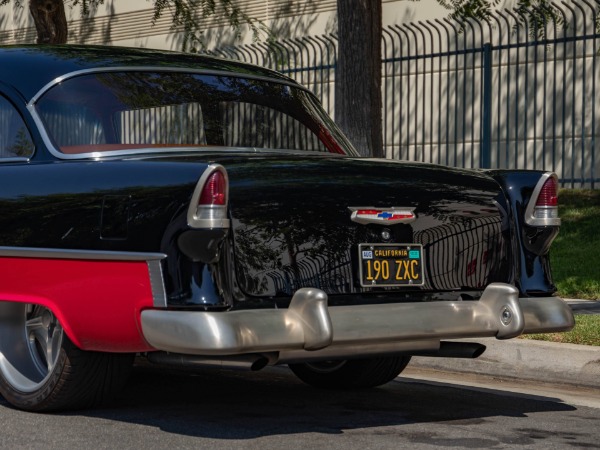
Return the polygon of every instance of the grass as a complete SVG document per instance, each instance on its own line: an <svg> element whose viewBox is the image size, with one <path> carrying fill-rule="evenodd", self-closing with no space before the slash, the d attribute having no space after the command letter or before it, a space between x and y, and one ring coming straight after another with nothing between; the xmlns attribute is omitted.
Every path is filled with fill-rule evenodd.
<svg viewBox="0 0 600 450"><path fill-rule="evenodd" d="M558 289L558 295L564 298L600 299L600 190L565 190L559 192L559 214L562 220L561 228L558 236L552 246L550 255L554 282ZM535 334L522 336L523 338L555 342L600 346L600 315L575 315L576 325L572 331L563 333Z"/></svg>
<svg viewBox="0 0 600 450"><path fill-rule="evenodd" d="M558 290L558 295L565 298L600 299L600 190L565 190L560 190L559 199L559 212L562 222L559 234L552 246L550 253L553 277Z"/></svg>

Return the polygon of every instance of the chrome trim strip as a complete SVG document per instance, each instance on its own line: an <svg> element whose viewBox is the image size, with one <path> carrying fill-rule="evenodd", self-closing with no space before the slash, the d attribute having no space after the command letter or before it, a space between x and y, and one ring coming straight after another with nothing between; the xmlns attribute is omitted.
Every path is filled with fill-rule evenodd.
<svg viewBox="0 0 600 450"><path fill-rule="evenodd" d="M527 225L534 226L560 226L561 222L560 218L538 218L534 216L535 206L539 195L546 181L552 177L558 182L558 176L554 173L548 172L543 174L536 185L526 208L524 220ZM555 209L552 207L544 207L547 209Z"/></svg>
<svg viewBox="0 0 600 450"><path fill-rule="evenodd" d="M147 261L149 276L151 287L154 307L161 308L167 308L167 297L162 270L161 261L157 259Z"/></svg>
<svg viewBox="0 0 600 450"><path fill-rule="evenodd" d="M4 158L0 158L0 163L6 163L25 162L29 162L31 158L31 157L8 157ZM33 156L35 153L35 149L32 155Z"/></svg>
<svg viewBox="0 0 600 450"><path fill-rule="evenodd" d="M44 258L51 259L73 259L127 261L145 261L162 260L168 256L162 253L156 253L109 251L60 249L48 248L12 247L0 246L0 257Z"/></svg>
<svg viewBox="0 0 600 450"><path fill-rule="evenodd" d="M303 350L307 361L313 359L321 353L328 358L343 357L351 346L359 347L364 354L373 354L384 347L391 352L395 342L402 351L411 350L402 343L460 338L491 337L506 339L525 333L567 330L574 326L573 314L567 304L560 298L519 299L517 289L507 284L493 283L487 287L479 301L405 303L347 306L324 308L325 293L317 289L301 289L293 296L292 303L298 305L288 309L246 310L223 312L147 310L141 312L142 331L146 340L156 349L179 353L202 355L230 355L248 353L279 352L293 351L293 360L301 360ZM416 345L414 351L423 350Z"/></svg>

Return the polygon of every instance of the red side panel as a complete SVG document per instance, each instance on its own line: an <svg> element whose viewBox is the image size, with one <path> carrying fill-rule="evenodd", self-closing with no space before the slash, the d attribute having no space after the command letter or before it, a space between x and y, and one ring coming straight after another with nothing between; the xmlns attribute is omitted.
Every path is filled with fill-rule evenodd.
<svg viewBox="0 0 600 450"><path fill-rule="evenodd" d="M85 350L109 352L137 352L154 350L142 337L140 319L140 310L153 307L153 301L147 263L143 261L109 261L0 257L0 299L4 301L13 301L40 304L50 308L60 321L66 333L75 345Z"/></svg>

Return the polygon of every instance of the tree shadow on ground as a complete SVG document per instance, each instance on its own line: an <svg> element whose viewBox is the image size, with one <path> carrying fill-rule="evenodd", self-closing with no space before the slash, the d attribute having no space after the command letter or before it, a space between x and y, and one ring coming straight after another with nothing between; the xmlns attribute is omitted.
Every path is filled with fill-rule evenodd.
<svg viewBox="0 0 600 450"><path fill-rule="evenodd" d="M574 407L546 397L518 397L502 395L499 391L471 390L445 385L427 384L415 379L401 378L380 388L355 391L328 391L311 388L298 381L286 367L268 368L260 372L238 372L207 369L193 375L174 371L166 372L144 367L136 368L123 394L111 408L70 413L65 416L82 416L136 424L159 429L164 432L201 438L245 440L268 436L306 433L339 434L356 429L443 422L464 426L471 425L475 426L491 421L493 417L523 418L533 413L576 411ZM529 437L522 436L522 443L517 436L513 444L531 444ZM413 436L416 444L423 442L424 436ZM479 442L484 447L493 442Z"/></svg>

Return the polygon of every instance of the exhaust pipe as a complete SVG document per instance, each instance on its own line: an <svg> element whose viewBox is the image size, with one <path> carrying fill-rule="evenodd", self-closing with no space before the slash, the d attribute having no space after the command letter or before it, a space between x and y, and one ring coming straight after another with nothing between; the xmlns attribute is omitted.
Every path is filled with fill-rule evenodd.
<svg viewBox="0 0 600 450"><path fill-rule="evenodd" d="M482 355L486 351L486 346L482 344L467 342L441 341L439 349L436 351L430 351L415 353L412 355L417 356L440 357L451 358L459 358L474 359Z"/></svg>
<svg viewBox="0 0 600 450"><path fill-rule="evenodd" d="M237 355L221 357L215 357L196 355L191 355L163 352L149 352L147 356L148 361L154 364L158 364L184 368L207 367L226 369L258 371L262 369L268 364L269 360L267 357L257 354Z"/></svg>

